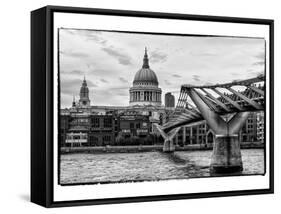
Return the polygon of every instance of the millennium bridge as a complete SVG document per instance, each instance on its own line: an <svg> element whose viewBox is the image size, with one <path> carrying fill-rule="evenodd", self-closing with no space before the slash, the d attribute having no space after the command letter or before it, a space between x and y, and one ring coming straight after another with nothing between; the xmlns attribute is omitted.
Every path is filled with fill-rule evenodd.
<svg viewBox="0 0 281 214"><path fill-rule="evenodd" d="M265 77L261 75L257 77L240 81L234 81L230 83L200 86L188 85L182 85L176 108L168 117L165 123L161 126L157 124L155 126L164 139L163 152L175 152L175 146L173 142L173 138L182 126L195 124L201 121L205 120L215 134L215 139L213 147L213 152L210 167L211 172L216 173L238 172L243 170L239 139L238 134L244 123L247 119L250 112L259 111L263 111L265 107Z"/></svg>

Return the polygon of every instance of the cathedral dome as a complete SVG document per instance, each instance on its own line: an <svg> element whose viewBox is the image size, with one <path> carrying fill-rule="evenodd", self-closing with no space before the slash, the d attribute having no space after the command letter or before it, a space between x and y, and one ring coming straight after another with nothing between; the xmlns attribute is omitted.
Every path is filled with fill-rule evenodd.
<svg viewBox="0 0 281 214"><path fill-rule="evenodd" d="M158 80L156 75L153 70L152 70L149 68L143 68L139 70L135 75L133 83L153 83L158 84Z"/></svg>
<svg viewBox="0 0 281 214"><path fill-rule="evenodd" d="M157 77L155 73L149 66L149 60L147 54L147 50L145 47L145 52L143 60L143 64L141 69L136 72L133 82L133 87L131 87L129 91L130 95L130 104L131 106L138 105L161 106L161 96L162 92L161 88L158 87L158 81Z"/></svg>
<svg viewBox="0 0 281 214"><path fill-rule="evenodd" d="M143 60L143 65L142 67L135 75L133 83L134 84L150 83L158 85L158 80L156 75L153 70L150 69L149 65L149 61L147 53L147 49L145 49L145 52Z"/></svg>

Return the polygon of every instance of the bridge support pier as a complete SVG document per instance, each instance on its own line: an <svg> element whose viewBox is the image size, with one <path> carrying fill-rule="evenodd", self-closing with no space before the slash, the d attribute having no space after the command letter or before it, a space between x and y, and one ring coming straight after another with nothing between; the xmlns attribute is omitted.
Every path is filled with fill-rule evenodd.
<svg viewBox="0 0 281 214"><path fill-rule="evenodd" d="M170 153L175 151L175 146L173 142L173 140L167 139L165 139L164 142L163 148L163 152Z"/></svg>
<svg viewBox="0 0 281 214"><path fill-rule="evenodd" d="M200 111L202 115L207 122L210 127L215 133L215 141L213 145L213 152L211 160L210 169L211 173L232 173L242 171L243 169L240 147L240 143L239 141L238 134L243 125L247 119L249 114L248 112L239 112L232 116L231 120L225 120L218 114L207 105L207 102L204 97L200 95L197 91L193 89L189 89L188 93L190 97Z"/></svg>
<svg viewBox="0 0 281 214"><path fill-rule="evenodd" d="M240 143L238 138L238 134L234 134L232 135L217 135L215 136L215 140L213 148L213 152L211 160L210 169L211 173L229 173L238 172L243 170L242 157L241 159Z"/></svg>
<svg viewBox="0 0 281 214"><path fill-rule="evenodd" d="M181 127L176 128L172 130L167 133L166 134L163 130L163 127L158 124L154 124L154 125L159 132L163 138L164 139L163 152L165 152L170 153L175 151L175 146L173 142L173 139L175 135L176 135L180 128Z"/></svg>

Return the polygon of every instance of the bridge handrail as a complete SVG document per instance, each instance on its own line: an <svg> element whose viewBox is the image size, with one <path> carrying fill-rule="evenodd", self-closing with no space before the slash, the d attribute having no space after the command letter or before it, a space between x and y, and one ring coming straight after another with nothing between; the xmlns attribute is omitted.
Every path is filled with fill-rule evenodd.
<svg viewBox="0 0 281 214"><path fill-rule="evenodd" d="M212 85L197 85L186 84L182 85L182 89L187 88L213 88L222 87L224 88L234 86L245 86L258 82L264 81L265 77L264 75L260 75L260 76L253 78L245 80L235 81L233 81L229 83L218 84Z"/></svg>

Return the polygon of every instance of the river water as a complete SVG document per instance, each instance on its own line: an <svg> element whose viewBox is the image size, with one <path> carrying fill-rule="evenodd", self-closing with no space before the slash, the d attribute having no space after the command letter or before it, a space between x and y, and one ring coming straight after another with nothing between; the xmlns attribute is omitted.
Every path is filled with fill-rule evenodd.
<svg viewBox="0 0 281 214"><path fill-rule="evenodd" d="M61 154L60 183L63 184L99 183L127 182L132 181L149 181L171 179L182 179L200 177L209 177L210 176L209 168L212 150L206 151L180 151L170 154L159 152L124 153L113 153L91 154L86 154L82 153L78 154ZM241 151L244 171L240 174L264 174L264 149L246 149Z"/></svg>

